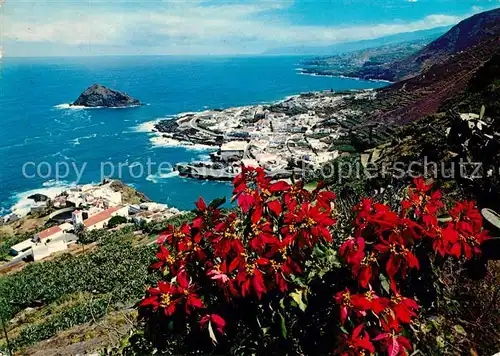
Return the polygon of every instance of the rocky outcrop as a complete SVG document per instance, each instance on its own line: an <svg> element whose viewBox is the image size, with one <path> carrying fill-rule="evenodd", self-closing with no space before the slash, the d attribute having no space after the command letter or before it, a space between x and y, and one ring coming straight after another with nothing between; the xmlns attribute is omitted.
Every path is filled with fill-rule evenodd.
<svg viewBox="0 0 500 356"><path fill-rule="evenodd" d="M50 199L49 197L43 194L37 193L34 194L29 196L28 195L28 199L31 199L35 201L36 202L42 202L49 201Z"/></svg>
<svg viewBox="0 0 500 356"><path fill-rule="evenodd" d="M73 106L96 107L121 108L141 105L140 101L126 94L106 87L99 84L94 84L83 92L73 104Z"/></svg>

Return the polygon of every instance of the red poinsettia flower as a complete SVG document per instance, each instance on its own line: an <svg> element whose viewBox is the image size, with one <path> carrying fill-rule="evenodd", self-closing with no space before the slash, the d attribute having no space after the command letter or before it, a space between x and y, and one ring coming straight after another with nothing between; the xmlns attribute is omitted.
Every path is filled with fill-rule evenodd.
<svg viewBox="0 0 500 356"><path fill-rule="evenodd" d="M359 265L352 265L352 273L357 279L361 287L366 288L374 276L378 275L378 260L379 258L376 253L372 251L369 255L365 256Z"/></svg>
<svg viewBox="0 0 500 356"><path fill-rule="evenodd" d="M409 199L402 202L403 212L407 215L411 209L417 217L428 214L433 215L444 205L441 200L442 196L441 192L437 190L429 194L433 184L425 184L424 179L421 177L415 179L414 182L415 187L409 189Z"/></svg>
<svg viewBox="0 0 500 356"><path fill-rule="evenodd" d="M415 268L419 269L419 264L418 260L414 255L404 244L404 240L399 231L391 233L391 234L387 240L380 238L381 243L376 245L374 247L379 253L388 255L388 259L386 265L386 271L391 280L393 279L398 271L404 279L408 268Z"/></svg>
<svg viewBox="0 0 500 356"><path fill-rule="evenodd" d="M344 242L341 246L339 252L340 256L344 257L346 261L349 265L359 266L363 260L365 256L365 240L361 236L357 238L351 238Z"/></svg>
<svg viewBox="0 0 500 356"><path fill-rule="evenodd" d="M261 298L263 294L267 292L265 285L264 278L262 273L258 268L256 263L247 263L239 269L236 279L241 289L241 293L243 297L250 295L252 290L253 290L259 299Z"/></svg>
<svg viewBox="0 0 500 356"><path fill-rule="evenodd" d="M278 199L274 199L276 200L269 201L267 204L268 209L276 216L278 216L282 213L283 209L283 207L281 203Z"/></svg>
<svg viewBox="0 0 500 356"><path fill-rule="evenodd" d="M392 333L382 333L373 339L373 341L379 341L383 344L383 348L387 350L388 355L393 356L404 356L408 355L408 351L412 350L411 342L403 336L399 336Z"/></svg>
<svg viewBox="0 0 500 356"><path fill-rule="evenodd" d="M233 213L225 218L225 220L216 225L214 234L211 238L215 251L215 255L219 257L226 258L231 252L237 255L245 252L245 248L241 240L241 232L240 228L241 223L235 214Z"/></svg>
<svg viewBox="0 0 500 356"><path fill-rule="evenodd" d="M142 300L139 305L143 307L147 306L151 306L155 311L158 309L163 309L165 315L170 316L175 313L177 304L181 301L180 296L181 294L177 286L171 284L163 281L158 281L158 288L150 288L148 291L149 296Z"/></svg>
<svg viewBox="0 0 500 356"><path fill-rule="evenodd" d="M157 244L164 244L166 241L170 245L175 247L186 239L189 239L191 235L191 226L185 223L179 228L174 227L173 225L169 225L166 230L166 231L160 234L157 240Z"/></svg>
<svg viewBox="0 0 500 356"><path fill-rule="evenodd" d="M196 289L197 289L195 285L190 283L188 276L185 270L181 270L177 276L177 282L179 285L178 289L179 293L182 293L182 298L185 302L185 310L187 314L191 314L191 310L202 308L204 307L203 303L200 297L195 293Z"/></svg>
<svg viewBox="0 0 500 356"><path fill-rule="evenodd" d="M220 334L224 334L224 330L226 323L226 322L223 318L216 314L208 314L204 316L203 316L201 320L200 321L200 327L203 329L207 327L208 327L209 323L215 326L215 328Z"/></svg>
<svg viewBox="0 0 500 356"><path fill-rule="evenodd" d="M202 230L206 225L210 226L216 221L220 218L220 210L217 209L211 206L207 206L207 204L201 196L195 204L197 208L197 217L192 221L191 225L196 229Z"/></svg>
<svg viewBox="0 0 500 356"><path fill-rule="evenodd" d="M354 307L360 310L369 311L367 310L373 311L374 314L378 315L389 306L390 302L389 298L378 297L372 289L362 294L351 295L351 302Z"/></svg>
<svg viewBox="0 0 500 356"><path fill-rule="evenodd" d="M267 191L270 182L270 178L266 176L264 170L260 167L256 168L242 166L242 170L240 174L235 177L233 181L234 188L232 200L237 199L239 206L245 214L248 212L250 208L254 205L256 201L261 200L262 189Z"/></svg>
<svg viewBox="0 0 500 356"><path fill-rule="evenodd" d="M269 190L271 193L282 192L286 192L292 189L292 186L285 181L279 181L270 185Z"/></svg>
<svg viewBox="0 0 500 356"><path fill-rule="evenodd" d="M316 194L317 203L316 205L321 208L328 210L334 208L334 202L336 199L336 194L332 192L328 191L322 191Z"/></svg>
<svg viewBox="0 0 500 356"><path fill-rule="evenodd" d="M348 288L345 288L345 290L337 292L334 298L336 302L336 303L340 305L340 315L341 319L340 320L343 326L345 322L351 313L353 306L351 300L351 294Z"/></svg>
<svg viewBox="0 0 500 356"><path fill-rule="evenodd" d="M481 251L479 247L483 241L487 240L489 237L486 231L482 230L475 230L474 227L473 222L460 221L455 223L456 233L457 231L457 236L455 241L451 241L451 247L449 253L459 258L463 254L466 259L471 259L473 255L477 255L481 253Z"/></svg>
<svg viewBox="0 0 500 356"><path fill-rule="evenodd" d="M249 242L250 247L255 251L259 253L263 252L267 244L272 244L276 239L274 236L272 228L270 222L262 219L262 215L263 211L261 207L257 206L254 211L251 217L251 224L248 228Z"/></svg>
<svg viewBox="0 0 500 356"><path fill-rule="evenodd" d="M150 268L154 269L158 269L163 271L167 266L171 269L171 273L175 273L175 269L174 267L177 262L176 258L172 254L164 245L160 245L159 250L156 254L156 256L158 260L159 261L152 264L151 264Z"/></svg>
<svg viewBox="0 0 500 356"><path fill-rule="evenodd" d="M232 296L238 296L239 294L236 288L235 289L236 280L232 278L227 267L226 261L223 261L222 263L211 266L208 264L206 265L207 269L207 273L206 273L208 277L216 282L219 288L223 289L225 295L227 300Z"/></svg>
<svg viewBox="0 0 500 356"><path fill-rule="evenodd" d="M415 300L402 296L397 290L393 282L391 286L395 294L391 299L391 307L397 319L401 322L405 324L409 324L411 322L411 318L417 316L416 312L419 308L419 307Z"/></svg>
<svg viewBox="0 0 500 356"><path fill-rule="evenodd" d="M294 237L298 239L299 247L307 246L311 246L317 242L323 240L327 242L332 242L332 237L329 228L335 224L335 220L331 217L329 212L322 211L317 207L303 202L297 212L290 212L285 215L285 223L289 224L288 233L295 226L295 232ZM282 231L287 232L286 228Z"/></svg>
<svg viewBox="0 0 500 356"><path fill-rule="evenodd" d="M463 221L471 224L474 231L480 230L483 225L483 218L481 214L477 208L476 210L476 203L473 201L466 201L462 202L456 202L455 207L450 210L449 213L455 223L456 222Z"/></svg>
<svg viewBox="0 0 500 356"><path fill-rule="evenodd" d="M335 353L344 356L355 356L364 355L367 351L371 354L375 352L375 349L373 345L367 332L363 330L365 324L360 324L355 328L350 336L343 334L342 347Z"/></svg>

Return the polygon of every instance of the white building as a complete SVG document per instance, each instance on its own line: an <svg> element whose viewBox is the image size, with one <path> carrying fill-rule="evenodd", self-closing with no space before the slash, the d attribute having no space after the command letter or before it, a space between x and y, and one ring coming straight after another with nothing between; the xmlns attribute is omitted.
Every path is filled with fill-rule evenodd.
<svg viewBox="0 0 500 356"><path fill-rule="evenodd" d="M75 227L80 224L83 224L83 215L82 211L78 210L74 210L72 214L72 222L74 227Z"/></svg>
<svg viewBox="0 0 500 356"><path fill-rule="evenodd" d="M127 206L123 207L118 206L116 207L112 207L92 216L84 221L84 225L87 230L92 230L105 228L110 219L115 216L119 216L128 217L129 215L129 210Z"/></svg>
<svg viewBox="0 0 500 356"><path fill-rule="evenodd" d="M30 249L34 246L37 245L31 240L33 239L27 239L15 245L11 246L10 251L11 249L11 254L16 255L20 254Z"/></svg>
<svg viewBox="0 0 500 356"><path fill-rule="evenodd" d="M231 141L221 145L221 158L238 157L243 157L243 155L249 144L245 141Z"/></svg>
<svg viewBox="0 0 500 356"><path fill-rule="evenodd" d="M34 239L35 242L38 242L43 241L49 239L53 239L64 234L64 231L58 226L54 226L35 234Z"/></svg>

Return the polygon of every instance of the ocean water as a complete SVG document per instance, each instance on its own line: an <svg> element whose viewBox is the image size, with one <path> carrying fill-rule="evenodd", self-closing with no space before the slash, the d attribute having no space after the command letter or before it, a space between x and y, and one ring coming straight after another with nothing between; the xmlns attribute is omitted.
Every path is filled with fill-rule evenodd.
<svg viewBox="0 0 500 356"><path fill-rule="evenodd" d="M297 71L301 57L206 57L131 56L126 57L50 58L3 58L0 64L0 214L8 213L14 205L17 209L27 206L26 197L36 191L54 194L78 178L75 168L82 172L79 183L100 182L102 167L108 175L114 165L114 176L142 191L153 200L183 209L191 209L195 200L202 196L209 200L222 196L230 196L231 186L227 183L203 181L181 178L164 169L158 173L157 164L167 162L172 164L204 158L210 152L174 147L153 147L149 136L143 129L145 123L183 112L272 102L300 92L329 89L342 90L380 87L385 84L351 79L299 75ZM126 92L148 105L125 109L70 109L67 104L75 100L79 94L93 83L98 83ZM59 163L59 178L56 182L56 168ZM152 169L147 173L148 159ZM67 165L71 169L65 177Z"/></svg>

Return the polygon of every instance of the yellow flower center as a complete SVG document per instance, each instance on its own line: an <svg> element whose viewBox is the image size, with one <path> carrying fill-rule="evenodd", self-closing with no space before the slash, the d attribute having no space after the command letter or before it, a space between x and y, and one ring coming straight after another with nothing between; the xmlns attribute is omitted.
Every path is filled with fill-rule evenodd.
<svg viewBox="0 0 500 356"><path fill-rule="evenodd" d="M168 292L167 294L163 294L161 295L160 306L164 308L169 306L171 303L171 296Z"/></svg>
<svg viewBox="0 0 500 356"><path fill-rule="evenodd" d="M255 264L247 264L245 268L246 268L247 275L248 274L253 275L253 274L255 270Z"/></svg>
<svg viewBox="0 0 500 356"><path fill-rule="evenodd" d="M311 227L315 225L316 225L316 221L312 218L308 218L306 222L307 227Z"/></svg>

